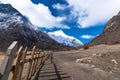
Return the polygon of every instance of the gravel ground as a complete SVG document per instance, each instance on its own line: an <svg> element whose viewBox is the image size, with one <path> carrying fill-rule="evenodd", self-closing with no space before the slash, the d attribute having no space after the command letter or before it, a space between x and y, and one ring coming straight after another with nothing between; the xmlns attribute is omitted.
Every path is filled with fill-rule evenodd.
<svg viewBox="0 0 120 80"><path fill-rule="evenodd" d="M86 50L82 49L77 50L67 51L54 52L54 61L57 65L61 66L62 69L69 74L72 78L72 80L120 80L120 44L116 44L118 45L99 45L91 47L90 48Z"/></svg>

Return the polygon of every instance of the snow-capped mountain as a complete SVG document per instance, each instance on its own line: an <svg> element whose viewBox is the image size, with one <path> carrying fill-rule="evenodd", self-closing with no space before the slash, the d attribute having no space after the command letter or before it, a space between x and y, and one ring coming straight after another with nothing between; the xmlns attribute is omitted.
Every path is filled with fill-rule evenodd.
<svg viewBox="0 0 120 80"><path fill-rule="evenodd" d="M19 45L27 46L29 47L33 47L33 45L36 45L36 43L39 48L50 49L55 49L57 46L57 48L61 48L61 45L59 43L52 39L45 33L40 30L30 22L29 21L26 17L25 17L18 11L9 4L0 4L0 49L4 48L4 49L8 47L14 40L17 40L19 43Z"/></svg>
<svg viewBox="0 0 120 80"><path fill-rule="evenodd" d="M58 42L66 46L78 47L79 46L83 45L83 43L74 37L66 35L62 30L57 30L59 31L52 32L48 32L49 36Z"/></svg>

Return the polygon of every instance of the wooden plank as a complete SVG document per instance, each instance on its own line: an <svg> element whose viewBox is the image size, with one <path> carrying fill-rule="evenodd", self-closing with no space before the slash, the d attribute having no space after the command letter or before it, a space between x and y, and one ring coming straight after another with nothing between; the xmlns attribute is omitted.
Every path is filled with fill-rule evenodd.
<svg viewBox="0 0 120 80"><path fill-rule="evenodd" d="M42 63L44 63L47 57L47 53L45 51L43 55L43 59Z"/></svg>
<svg viewBox="0 0 120 80"><path fill-rule="evenodd" d="M30 66L29 66L27 75L26 80L30 80L31 76L31 71L33 64L33 60L36 47L34 45L32 52L30 64Z"/></svg>
<svg viewBox="0 0 120 80"><path fill-rule="evenodd" d="M34 61L32 71L31 70L32 76L33 76L35 72L35 67L37 63L36 64L37 60L37 56L38 50L36 50L34 58Z"/></svg>
<svg viewBox="0 0 120 80"><path fill-rule="evenodd" d="M26 58L24 62L26 63L31 62L32 59L31 58L27 58L27 60ZM41 57L37 57L32 60L35 60L43 57L45 56L39 56Z"/></svg>
<svg viewBox="0 0 120 80"><path fill-rule="evenodd" d="M46 53L42 52L41 55L41 59L40 63L41 61L40 66L43 64L44 60L44 54Z"/></svg>
<svg viewBox="0 0 120 80"><path fill-rule="evenodd" d="M21 80L22 72L23 72L23 68L25 63L24 62L26 58L27 51L27 47L26 47L23 53L23 57L22 55L23 59L22 57L22 62L19 69L20 69L20 74L18 78L20 80Z"/></svg>
<svg viewBox="0 0 120 80"><path fill-rule="evenodd" d="M41 60L40 56L41 58L41 54L42 52L40 50L39 54L38 58L39 56L38 61L38 69L40 66Z"/></svg>
<svg viewBox="0 0 120 80"><path fill-rule="evenodd" d="M42 52L40 50L38 58L38 67L37 68L39 69L41 62L42 58L41 54L42 56Z"/></svg>
<svg viewBox="0 0 120 80"><path fill-rule="evenodd" d="M35 71L33 76L32 76L31 80L37 80L35 79L39 71L40 69L41 71L41 67L42 68L44 64L43 64L45 61L48 55L49 54L47 54L44 52L41 53L41 49L38 53L39 53L38 56L37 60L38 58L37 63L35 66L35 70L37 71ZM38 68L37 69L37 67L38 67Z"/></svg>
<svg viewBox="0 0 120 80"><path fill-rule="evenodd" d="M41 52L39 58L40 56L39 61L39 66L41 66L43 59L43 52Z"/></svg>
<svg viewBox="0 0 120 80"><path fill-rule="evenodd" d="M4 60L0 69L0 73L2 74L2 79L0 80L7 80L12 67L12 64L14 59L16 55L17 49L17 41L14 41L7 50L7 52Z"/></svg>
<svg viewBox="0 0 120 80"><path fill-rule="evenodd" d="M35 67L35 71L37 71L37 67L39 64L38 65L39 58L40 50L38 50L36 63Z"/></svg>
<svg viewBox="0 0 120 80"><path fill-rule="evenodd" d="M39 67L39 64L41 60L41 58L45 57L42 55L41 54L41 50L38 50L37 53L36 61L35 66L35 67L34 71L35 69L34 74L31 79L32 80L36 80L37 74L38 76L39 71L42 66L41 64Z"/></svg>
<svg viewBox="0 0 120 80"><path fill-rule="evenodd" d="M39 58L40 50L38 50L36 56L36 61L34 69L34 74L37 70L38 62Z"/></svg>
<svg viewBox="0 0 120 80"><path fill-rule="evenodd" d="M19 73L20 61L23 54L22 53L22 48L24 47L21 46L18 51L17 54L16 62L15 69L14 73L13 74L12 80L18 80Z"/></svg>

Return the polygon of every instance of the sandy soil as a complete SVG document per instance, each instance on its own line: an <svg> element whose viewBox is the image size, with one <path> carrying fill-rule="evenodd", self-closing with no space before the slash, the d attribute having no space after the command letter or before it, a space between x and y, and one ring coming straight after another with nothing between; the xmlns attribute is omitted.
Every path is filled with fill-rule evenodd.
<svg viewBox="0 0 120 80"><path fill-rule="evenodd" d="M57 65L61 66L64 71L68 73L69 73L69 74L72 78L74 80L120 80L120 44L116 45L102 45L90 47L90 48L86 50L83 49L68 51L54 52L54 62L58 64Z"/></svg>

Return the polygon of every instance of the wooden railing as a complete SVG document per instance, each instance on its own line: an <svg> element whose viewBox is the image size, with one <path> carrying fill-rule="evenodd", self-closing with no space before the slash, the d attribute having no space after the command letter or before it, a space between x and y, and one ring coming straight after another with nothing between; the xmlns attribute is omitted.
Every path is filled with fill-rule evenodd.
<svg viewBox="0 0 120 80"><path fill-rule="evenodd" d="M46 59L50 56L50 52L48 52L42 51L38 49L34 46L32 50L33 51L29 51L27 47L25 48L24 48L21 46L17 52L17 41L14 41L8 49L6 55L6 56L4 60L0 69L1 78L0 80L34 80L36 75L37 75L37 73L42 67Z"/></svg>

